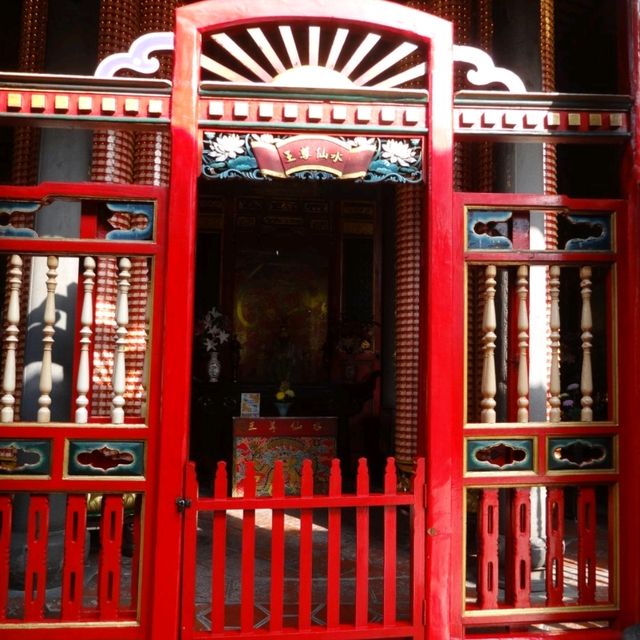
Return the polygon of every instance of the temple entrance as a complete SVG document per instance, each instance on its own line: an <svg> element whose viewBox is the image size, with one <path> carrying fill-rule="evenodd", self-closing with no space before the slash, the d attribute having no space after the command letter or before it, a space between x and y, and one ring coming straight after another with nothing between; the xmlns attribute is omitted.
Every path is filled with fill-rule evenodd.
<svg viewBox="0 0 640 640"><path fill-rule="evenodd" d="M359 457L367 457L374 480L380 480L386 457L394 453L395 377L393 362L395 339L394 287L389 287L382 301L382 283L395 281L395 192L393 187L291 180L256 185L245 182L200 185L197 251L191 435L191 453L200 477L210 475L214 463L222 459L235 469L242 461L242 447L246 447L241 418L321 418L331 446L322 455L341 458L343 474L353 478Z"/></svg>
<svg viewBox="0 0 640 640"><path fill-rule="evenodd" d="M429 638L541 637L548 632L613 640L638 607L630 602L636 525L628 507L637 497L632 456L638 443L632 395L637 385L637 278L635 202L610 195L543 195L523 166L551 167L543 145L627 141L632 121L625 97L529 94L520 78L471 46L452 46L452 23L398 4L262 0L251 5L213 0L179 7L174 32L146 34L127 53L107 57L93 83L55 85L23 78L1 94L0 114L13 120L100 127L105 176L119 177L111 160L125 158L129 129L154 135L140 140L151 158L168 149L167 184L52 183L3 189L4 325L0 519L0 561L8 580L0 581L0 627L9 640L41 637L162 638ZM172 83L133 83L114 74L126 67L142 72L148 53L174 51ZM454 92L455 63L476 67L466 78L509 91ZM483 163L483 187L463 186L461 165L477 156ZM62 237L50 223L61 212L78 223L78 236ZM150 159L136 179L161 181L158 163Z"/></svg>

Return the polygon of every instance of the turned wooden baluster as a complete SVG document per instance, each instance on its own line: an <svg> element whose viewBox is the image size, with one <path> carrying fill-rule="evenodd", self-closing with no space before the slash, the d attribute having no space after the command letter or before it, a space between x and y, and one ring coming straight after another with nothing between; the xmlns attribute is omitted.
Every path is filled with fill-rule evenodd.
<svg viewBox="0 0 640 640"><path fill-rule="evenodd" d="M528 397L529 391L528 357L529 339L529 326L527 302L528 296L528 266L521 265L518 269L517 274L518 278L517 283L517 293L519 301L517 322L518 326L518 342L519 352L517 386L518 399L517 422L528 422L529 418L529 401Z"/></svg>
<svg viewBox="0 0 640 640"><path fill-rule="evenodd" d="M550 407L549 418L551 422L559 422L561 419L561 402L560 395L561 391L560 372L560 314L559 307L560 285L560 267L556 266L551 266L549 270L550 312L550 337L551 357L549 391L549 403Z"/></svg>
<svg viewBox="0 0 640 640"><path fill-rule="evenodd" d="M116 424L124 424L124 416L126 372L125 354L129 320L128 313L128 293L131 275L130 271L132 264L128 258L120 258L119 263L119 270L118 291L115 314L116 328L116 344L112 380L113 395L112 406L112 422Z"/></svg>
<svg viewBox="0 0 640 640"><path fill-rule="evenodd" d="M50 255L47 259L47 277L46 286L47 290L43 321L43 345L42 364L39 383L40 394L38 401L39 409L37 415L37 422L49 422L51 418L51 398L50 394L52 389L52 352L55 330L55 294L57 283L57 276L58 258Z"/></svg>
<svg viewBox="0 0 640 640"><path fill-rule="evenodd" d="M142 380L141 391L142 395L140 409L140 413L141 417L146 419L148 407L148 398L147 391L149 380L149 364L151 356L149 346L149 310L147 307L147 314L145 320L144 335L145 353L142 374Z"/></svg>
<svg viewBox="0 0 640 640"><path fill-rule="evenodd" d="M6 319L8 324L5 334L5 359L3 377L3 388L2 407L0 418L2 423L12 422L14 418L16 379L16 350L18 342L20 315L20 292L22 285L22 260L20 256L13 254L10 259L10 266L8 275L9 297Z"/></svg>
<svg viewBox="0 0 640 640"><path fill-rule="evenodd" d="M581 421L593 421L593 413L592 409L593 403L593 379L591 353L592 349L592 340L593 336L592 332L593 324L591 302L592 269L588 266L585 266L580 269L580 283L582 302L581 325L582 355L581 382L580 386L581 392Z"/></svg>
<svg viewBox="0 0 640 640"><path fill-rule="evenodd" d="M495 301L497 268L493 265L488 265L485 270L485 296L483 316L483 348L484 352L481 391L482 396L481 403L481 423L496 423L496 417L495 407L496 385L495 355L496 341L496 318Z"/></svg>
<svg viewBox="0 0 640 640"><path fill-rule="evenodd" d="M75 415L76 422L83 424L88 422L88 412L87 407L89 402L87 396L90 386L89 355L93 322L93 293L95 282L95 275L96 261L91 257L85 257L83 263L84 269L83 278L84 294L80 320L81 326L80 353L76 388L78 394L76 402L77 407Z"/></svg>

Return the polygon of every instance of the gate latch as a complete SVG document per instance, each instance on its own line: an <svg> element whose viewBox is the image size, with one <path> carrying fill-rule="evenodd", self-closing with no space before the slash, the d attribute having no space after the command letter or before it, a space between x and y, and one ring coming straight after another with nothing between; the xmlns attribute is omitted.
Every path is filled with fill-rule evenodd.
<svg viewBox="0 0 640 640"><path fill-rule="evenodd" d="M176 506L179 513L184 513L185 510L190 507L192 503L191 500L183 497L180 497L176 499Z"/></svg>

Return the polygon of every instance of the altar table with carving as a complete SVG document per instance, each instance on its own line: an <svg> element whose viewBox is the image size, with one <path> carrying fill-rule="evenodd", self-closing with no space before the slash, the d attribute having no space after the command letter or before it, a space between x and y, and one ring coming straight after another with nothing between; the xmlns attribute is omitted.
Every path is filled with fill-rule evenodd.
<svg viewBox="0 0 640 640"><path fill-rule="evenodd" d="M314 472L314 493L327 493L329 474L332 459L336 457L336 440L338 421L337 417L235 417L233 421L233 496L240 496L244 495L245 462L253 461L256 473L256 485L257 495L270 495L274 467L277 460L282 460L285 480L285 490L287 494L298 494L300 490L300 476L303 459L308 459L312 461Z"/></svg>

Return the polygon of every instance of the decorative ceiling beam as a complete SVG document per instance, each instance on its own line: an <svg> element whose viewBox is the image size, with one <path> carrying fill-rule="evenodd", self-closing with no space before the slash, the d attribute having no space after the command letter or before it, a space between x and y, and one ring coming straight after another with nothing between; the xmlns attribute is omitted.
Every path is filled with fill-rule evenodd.
<svg viewBox="0 0 640 640"><path fill-rule="evenodd" d="M414 135L426 133L427 92L418 90L326 89L299 91L289 87L258 89L251 85L233 86L223 83L203 83L199 107L200 125L209 129L284 130L301 129L350 133ZM458 138L504 141L607 142L623 141L629 139L631 99L627 96L602 95L460 91L454 98L454 130ZM108 79L22 74L0 74L0 121L38 126L111 127L167 127L169 123L171 92L170 82L144 79Z"/></svg>

